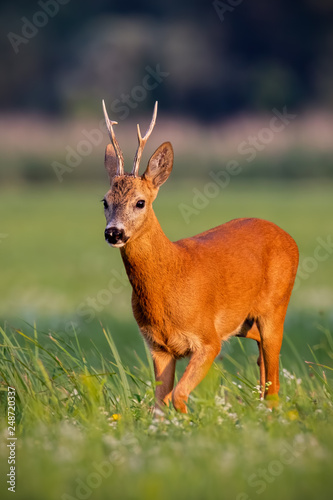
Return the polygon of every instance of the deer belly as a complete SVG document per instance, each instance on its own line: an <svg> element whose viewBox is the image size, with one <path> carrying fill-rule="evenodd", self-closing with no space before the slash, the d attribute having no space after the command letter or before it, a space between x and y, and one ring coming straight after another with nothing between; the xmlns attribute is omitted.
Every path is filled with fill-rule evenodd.
<svg viewBox="0 0 333 500"><path fill-rule="evenodd" d="M168 334L166 334L162 331L146 326L147 327L140 327L140 331L152 349L167 352L177 359L185 357L191 354L202 347L202 341L198 335L192 332L187 332L179 330L173 331Z"/></svg>

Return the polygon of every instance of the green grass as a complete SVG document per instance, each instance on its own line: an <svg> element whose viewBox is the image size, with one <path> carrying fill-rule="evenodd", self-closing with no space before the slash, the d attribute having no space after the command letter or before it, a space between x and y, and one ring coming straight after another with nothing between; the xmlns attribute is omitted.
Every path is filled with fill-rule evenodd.
<svg viewBox="0 0 333 500"><path fill-rule="evenodd" d="M318 366L316 357L309 351L309 365L296 353L292 372L281 365L281 402L279 408L271 412L258 398L256 358L242 350L241 356L229 357L234 366L229 372L219 360L215 363L208 376L190 398L188 415L177 414L173 409L166 409L164 417L154 417L151 411L154 383L149 358L139 359L130 368L121 360L112 336L101 328L100 335L107 338L109 349L101 353L98 349L87 357L77 338L66 341L55 333L46 339L36 331L30 338L20 331L0 331L1 404L4 408L8 386L16 387L17 421L17 463L18 477L16 498L42 500L85 498L97 499L116 498L122 499L189 498L193 499L244 498L266 498L309 499L316 495L323 499L330 498L332 485L331 468L333 451L332 367ZM8 467L6 461L8 450L2 446L0 474L4 478ZM326 331L331 350L324 354L332 359L332 336ZM4 420L1 425L2 437L8 437Z"/></svg>
<svg viewBox="0 0 333 500"><path fill-rule="evenodd" d="M130 309L130 290L118 251L109 248L103 241L104 219L100 201L108 185L65 185L29 189L24 185L2 191L0 198L0 213L5 214L0 223L0 247L0 316L3 327L0 333L0 486L1 498L10 498L5 486L8 463L6 408L7 385L15 386L17 393L18 476L16 498L25 500L106 499L227 499L246 500L258 498L301 500L330 498L333 484L331 471L333 443L332 408L333 327L332 300L333 254L318 263L294 292L287 316L281 356L281 404L271 413L260 400L255 388L258 382L256 343L245 339L232 339L226 344L206 378L193 393L189 402L190 414L183 416L169 408L163 419L155 419L151 412L154 384L151 364ZM192 235L236 217L254 216L272 220L285 229L296 239L303 259L314 255L318 237L326 238L332 234L332 184L293 184L273 183L245 184L237 177L186 224L180 213L179 204L193 205L193 187L203 191L206 182L191 180L178 184L166 183L154 205L165 233L173 240ZM186 362L182 361L176 371L179 379Z"/></svg>

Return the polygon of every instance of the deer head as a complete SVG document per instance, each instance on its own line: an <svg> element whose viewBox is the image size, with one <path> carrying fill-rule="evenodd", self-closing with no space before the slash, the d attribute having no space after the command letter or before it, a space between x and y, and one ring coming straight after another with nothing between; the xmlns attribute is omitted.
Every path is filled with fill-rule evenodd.
<svg viewBox="0 0 333 500"><path fill-rule="evenodd" d="M149 227L149 221L152 214L152 204L157 195L159 188L167 179L171 172L173 164L173 150L170 142L163 143L150 158L146 169L142 176L139 176L140 161L144 147L153 130L156 121L157 109L157 101L155 105L152 119L146 134L142 138L139 125L137 125L138 141L138 146L132 170L130 174L124 172L124 161L122 153L114 133L113 126L118 123L110 120L103 100L103 107L105 119L111 142L106 148L105 155L105 167L110 177L110 189L103 198L106 221L105 238L110 245L119 248L124 246L129 240L133 240Z"/></svg>

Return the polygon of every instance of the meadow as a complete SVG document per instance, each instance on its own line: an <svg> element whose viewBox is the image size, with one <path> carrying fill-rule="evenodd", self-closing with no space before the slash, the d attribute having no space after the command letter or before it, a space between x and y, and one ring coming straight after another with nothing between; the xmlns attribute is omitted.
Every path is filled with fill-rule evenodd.
<svg viewBox="0 0 333 500"><path fill-rule="evenodd" d="M10 498L6 483L8 470L7 387L16 387L17 480L15 498L28 500L119 499L225 499L246 500L259 498L305 500L331 498L332 485L333 439L332 375L333 365L333 268L332 185L329 181L247 182L236 179L201 206L196 203L193 188L203 192L205 181L192 178L164 185L155 203L155 210L165 232L173 240L192 235L236 217L253 216L271 220L289 232L299 245L301 257L297 283L287 315L281 358L280 407L271 411L259 399L256 343L245 339L231 339L223 348L208 375L190 397L188 415L179 415L170 407L162 418L152 415L154 382L151 361L132 317L130 302L131 291L124 272L119 252L104 244L104 219L101 201L108 184L91 183L27 186L23 183L1 190L0 213L5 214L0 224L0 297L0 390L1 419L0 478L1 498ZM185 221L181 208L182 204L195 208L195 212ZM178 378L186 363L181 361L177 373Z"/></svg>

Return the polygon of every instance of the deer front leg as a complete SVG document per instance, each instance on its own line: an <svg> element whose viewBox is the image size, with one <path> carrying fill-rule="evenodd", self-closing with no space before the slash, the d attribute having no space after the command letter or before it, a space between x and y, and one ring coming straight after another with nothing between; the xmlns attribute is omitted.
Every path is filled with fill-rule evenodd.
<svg viewBox="0 0 333 500"><path fill-rule="evenodd" d="M152 355L154 364L155 379L158 384L156 387L155 394L156 401L155 402L155 408L161 408L164 404L168 405L169 401L171 401L174 380L176 361L170 354L162 351L152 351Z"/></svg>
<svg viewBox="0 0 333 500"><path fill-rule="evenodd" d="M172 398L175 409L183 413L187 413L187 407L186 405L189 395L194 388L201 382L208 372L215 358L219 354L221 347L219 342L218 345L209 345L203 346L192 354L190 361L183 375L173 391Z"/></svg>

